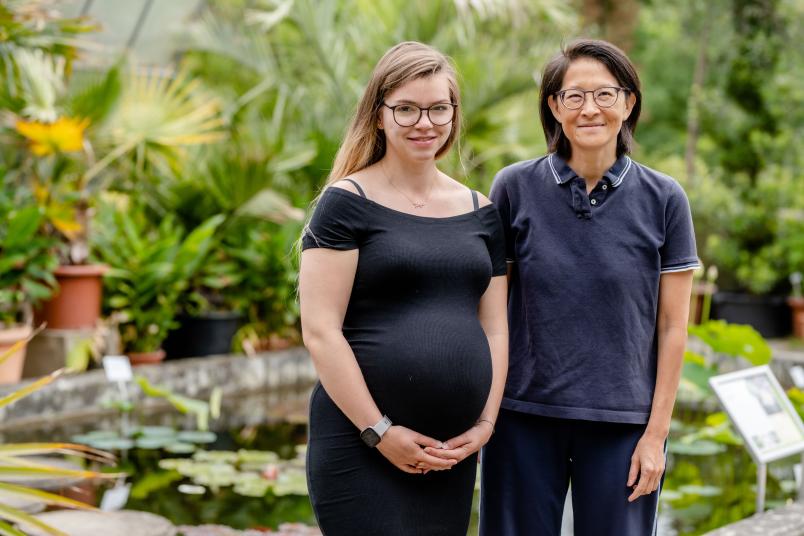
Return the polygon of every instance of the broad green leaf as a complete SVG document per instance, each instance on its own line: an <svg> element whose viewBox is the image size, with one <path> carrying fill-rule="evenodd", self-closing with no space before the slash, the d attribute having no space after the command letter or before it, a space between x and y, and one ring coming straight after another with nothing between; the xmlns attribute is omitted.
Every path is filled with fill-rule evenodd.
<svg viewBox="0 0 804 536"><path fill-rule="evenodd" d="M697 326L688 326L689 333L697 337L707 344L717 353L744 357L754 366L767 364L771 358L771 350L762 336L752 327L747 325L731 324L721 320L713 320Z"/></svg>

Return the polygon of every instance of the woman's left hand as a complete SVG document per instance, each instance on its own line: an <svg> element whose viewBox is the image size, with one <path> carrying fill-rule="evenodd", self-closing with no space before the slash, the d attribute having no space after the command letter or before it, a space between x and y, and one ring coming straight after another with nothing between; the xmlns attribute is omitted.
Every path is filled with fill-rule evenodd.
<svg viewBox="0 0 804 536"><path fill-rule="evenodd" d="M481 449L489 440L493 431L492 425L485 421L480 421L467 431L443 443L443 448L424 447L426 453L440 458L457 460L458 463Z"/></svg>
<svg viewBox="0 0 804 536"><path fill-rule="evenodd" d="M658 489L665 468L664 439L650 435L646 433L639 441L631 458L631 464L627 482L627 486L633 488L632 494L628 497L628 501L632 502L641 496L650 494Z"/></svg>

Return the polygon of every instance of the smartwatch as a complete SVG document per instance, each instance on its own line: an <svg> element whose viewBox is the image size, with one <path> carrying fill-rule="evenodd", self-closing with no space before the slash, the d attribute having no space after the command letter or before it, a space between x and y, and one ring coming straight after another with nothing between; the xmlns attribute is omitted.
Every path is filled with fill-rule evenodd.
<svg viewBox="0 0 804 536"><path fill-rule="evenodd" d="M376 424L363 430L360 434L360 437L367 446L373 448L380 442L382 437L388 429L392 426L392 422L385 414L380 421Z"/></svg>

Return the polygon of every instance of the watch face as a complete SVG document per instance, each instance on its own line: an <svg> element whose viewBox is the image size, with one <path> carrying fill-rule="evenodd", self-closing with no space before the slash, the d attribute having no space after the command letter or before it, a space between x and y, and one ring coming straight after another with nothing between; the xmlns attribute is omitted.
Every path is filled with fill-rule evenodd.
<svg viewBox="0 0 804 536"><path fill-rule="evenodd" d="M361 439L363 440L366 445L373 448L380 442L380 437L373 428L366 428L360 435Z"/></svg>

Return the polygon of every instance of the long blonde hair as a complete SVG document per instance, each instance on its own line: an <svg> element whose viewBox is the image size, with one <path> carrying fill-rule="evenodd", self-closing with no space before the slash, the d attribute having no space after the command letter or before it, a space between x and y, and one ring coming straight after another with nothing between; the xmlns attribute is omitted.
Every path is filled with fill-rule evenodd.
<svg viewBox="0 0 804 536"><path fill-rule="evenodd" d="M457 105L451 131L445 143L435 154L436 160L447 153L458 137L461 125L460 98L456 71L447 57L433 47L417 42L409 41L397 44L386 52L377 64L348 127L346 135L335 158L333 167L321 191L311 203L311 209L316 206L321 196L328 186L381 160L385 154L386 149L385 134L378 126L379 113L386 95L410 81L443 73L447 78L451 102ZM308 233L312 236L309 224L313 210L310 214L294 249L297 256L301 254L303 236Z"/></svg>
<svg viewBox="0 0 804 536"><path fill-rule="evenodd" d="M448 82L451 102L458 105L449 136L444 144L435 155L436 160L448 152L459 134L460 128L460 94L457 81L457 74L449 59L443 54L432 47L418 42L409 41L397 44L386 52L376 65L348 128L345 138L336 155L332 169L324 187L365 168L381 160L386 150L385 134L378 126L378 117L386 95L410 81L439 74L445 74Z"/></svg>

